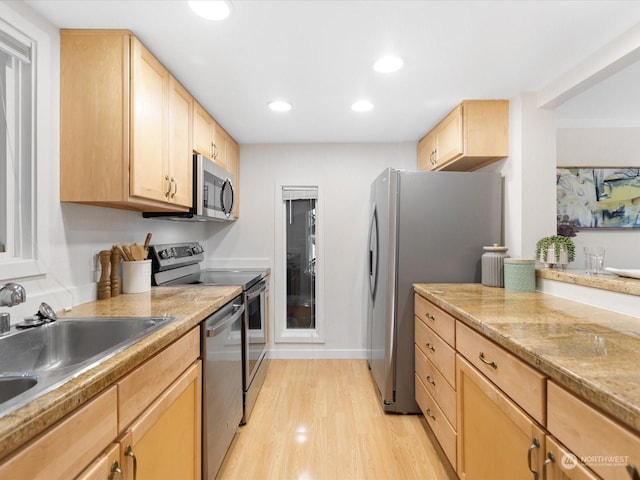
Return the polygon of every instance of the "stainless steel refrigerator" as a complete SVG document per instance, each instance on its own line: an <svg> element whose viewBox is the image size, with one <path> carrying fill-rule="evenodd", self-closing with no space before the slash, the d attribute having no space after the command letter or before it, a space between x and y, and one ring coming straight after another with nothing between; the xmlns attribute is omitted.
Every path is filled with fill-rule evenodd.
<svg viewBox="0 0 640 480"><path fill-rule="evenodd" d="M368 361L372 376L379 390L384 411L400 413L419 413L414 391L414 322L413 283L480 283L483 246L502 242L502 178L498 173L484 172L418 172L397 170L388 168L374 181L371 191L371 213L368 252L368 267L369 289L367 305L368 323Z"/></svg>

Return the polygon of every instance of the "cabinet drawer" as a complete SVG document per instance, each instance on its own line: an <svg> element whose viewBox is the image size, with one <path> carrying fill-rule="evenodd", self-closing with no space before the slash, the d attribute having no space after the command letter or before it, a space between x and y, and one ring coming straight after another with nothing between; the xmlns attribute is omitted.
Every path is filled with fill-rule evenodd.
<svg viewBox="0 0 640 480"><path fill-rule="evenodd" d="M418 294L414 295L414 314L433 330L446 342L451 346L455 348L455 319L451 316Z"/></svg>
<svg viewBox="0 0 640 480"><path fill-rule="evenodd" d="M447 382L443 376L421 350L416 345L415 350L415 373L422 381L427 390L432 396L444 413L454 429L456 428L456 393L454 388Z"/></svg>
<svg viewBox="0 0 640 480"><path fill-rule="evenodd" d="M453 388L455 384L455 351L432 330L425 325L421 320L415 319L415 343L426 356L436 367Z"/></svg>
<svg viewBox="0 0 640 480"><path fill-rule="evenodd" d="M572 459L574 455L557 442L553 437L547 436L545 440L546 450L547 454L545 458L545 463L543 466L543 479L550 480L599 480L599 478L587 468L580 464L566 463L568 459Z"/></svg>
<svg viewBox="0 0 640 480"><path fill-rule="evenodd" d="M456 328L456 342L457 350L471 363L511 398L532 417L544 427L546 421L545 388L545 377L505 350L465 325L458 321Z"/></svg>
<svg viewBox="0 0 640 480"><path fill-rule="evenodd" d="M456 441L457 443L456 433L445 417L442 411L427 390L421 379L416 374L415 385L416 400L422 411L427 422L431 428L449 461L454 468L456 467Z"/></svg>
<svg viewBox="0 0 640 480"><path fill-rule="evenodd" d="M548 412L548 431L560 441L590 468L605 479L626 479L631 478L626 471L626 465L631 464L640 469L640 435L615 422L607 416L552 382L548 382L547 392Z"/></svg>
<svg viewBox="0 0 640 480"><path fill-rule="evenodd" d="M0 464L0 479L49 479L56 478L65 479L74 478L102 452L107 445L117 437L116 394L116 387L111 387L55 425L45 433Z"/></svg>
<svg viewBox="0 0 640 480"><path fill-rule="evenodd" d="M197 326L174 343L129 374L117 383L118 391L118 430L122 431L139 415L198 358L200 351L200 339L199 330Z"/></svg>
<svg viewBox="0 0 640 480"><path fill-rule="evenodd" d="M114 478L118 478L117 473L121 468L119 461L120 450L118 443L113 443L79 476L74 480L102 480Z"/></svg>

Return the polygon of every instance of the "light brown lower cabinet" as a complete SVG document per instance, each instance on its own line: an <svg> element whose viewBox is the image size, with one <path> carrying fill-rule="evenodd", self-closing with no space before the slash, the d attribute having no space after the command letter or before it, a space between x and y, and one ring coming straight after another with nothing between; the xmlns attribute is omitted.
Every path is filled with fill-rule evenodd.
<svg viewBox="0 0 640 480"><path fill-rule="evenodd" d="M635 480L640 473L640 435L621 424L553 382L549 381L547 388L548 431L572 452L579 461L605 480Z"/></svg>
<svg viewBox="0 0 640 480"><path fill-rule="evenodd" d="M540 426L498 388L461 356L456 355L457 373L458 410L457 419L458 442L457 449L457 473L461 480L514 479L526 479L539 480L541 472L545 449L545 433Z"/></svg>
<svg viewBox="0 0 640 480"><path fill-rule="evenodd" d="M589 470L576 461L576 457L567 449L550 436L546 436L546 457L543 464L543 471L542 480L598 480L599 478Z"/></svg>
<svg viewBox="0 0 640 480"><path fill-rule="evenodd" d="M201 362L198 360L155 401L127 430L120 440L120 457L125 478L139 480L175 479L194 480L201 478L201 454L200 449L201 421Z"/></svg>
<svg viewBox="0 0 640 480"><path fill-rule="evenodd" d="M0 463L0 478L21 480L54 479L71 479L79 475L117 436L117 395L115 387L111 387L92 400L75 411L21 449ZM108 475L100 478L108 479Z"/></svg>

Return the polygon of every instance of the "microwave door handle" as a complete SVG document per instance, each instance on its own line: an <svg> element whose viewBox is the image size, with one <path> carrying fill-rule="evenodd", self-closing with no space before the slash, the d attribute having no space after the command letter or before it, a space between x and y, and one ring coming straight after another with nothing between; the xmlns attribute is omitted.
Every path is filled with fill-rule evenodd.
<svg viewBox="0 0 640 480"><path fill-rule="evenodd" d="M230 180L226 179L223 184L220 193L220 197L222 210L224 214L228 217L232 213L233 209L234 201L234 190ZM227 205L225 203L225 191L228 187L230 189L231 197L231 204L227 209Z"/></svg>

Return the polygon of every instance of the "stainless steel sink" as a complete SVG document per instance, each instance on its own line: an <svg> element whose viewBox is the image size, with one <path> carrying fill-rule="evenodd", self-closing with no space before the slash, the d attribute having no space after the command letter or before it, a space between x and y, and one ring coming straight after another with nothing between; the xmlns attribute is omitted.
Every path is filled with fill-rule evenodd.
<svg viewBox="0 0 640 480"><path fill-rule="evenodd" d="M28 402L45 393L132 345L175 319L174 317L93 317L91 318L64 318L48 324L24 330L16 330L9 335L0 338L0 416Z"/></svg>
<svg viewBox="0 0 640 480"><path fill-rule="evenodd" d="M9 400L19 395L35 386L38 382L37 378L30 375L23 375L19 376L11 375L0 375L0 404Z"/></svg>

